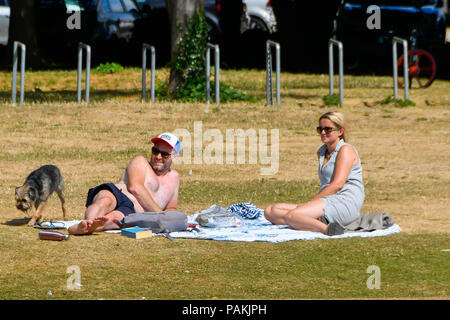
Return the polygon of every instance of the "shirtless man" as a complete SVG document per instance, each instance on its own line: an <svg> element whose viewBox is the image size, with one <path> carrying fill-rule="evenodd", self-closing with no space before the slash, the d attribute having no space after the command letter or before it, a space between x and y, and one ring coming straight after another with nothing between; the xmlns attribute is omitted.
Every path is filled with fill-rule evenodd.
<svg viewBox="0 0 450 320"><path fill-rule="evenodd" d="M85 219L68 229L69 233L75 235L90 234L96 231L119 229L118 225L113 221L119 220L132 213L141 212L153 212L171 210L176 210L178 198L179 176L177 172L171 168L173 158L180 153L181 146L177 137L170 133L164 133L151 140L154 144L150 161L142 156L136 156L128 165L122 177L118 183L105 183L89 190L86 203Z"/></svg>

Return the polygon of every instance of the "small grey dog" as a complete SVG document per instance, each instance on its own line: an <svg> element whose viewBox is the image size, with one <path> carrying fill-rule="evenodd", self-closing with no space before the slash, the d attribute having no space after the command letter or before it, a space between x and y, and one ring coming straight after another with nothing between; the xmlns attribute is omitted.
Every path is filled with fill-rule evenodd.
<svg viewBox="0 0 450 320"><path fill-rule="evenodd" d="M61 202L64 220L66 220L67 212L65 207L64 184L63 178L58 168L53 165L45 165L30 173L26 179L23 185L15 189L16 208L26 213L32 210L33 205L35 208L35 212L28 224L29 226L33 226L38 221L42 218L42 214L48 199L55 190Z"/></svg>

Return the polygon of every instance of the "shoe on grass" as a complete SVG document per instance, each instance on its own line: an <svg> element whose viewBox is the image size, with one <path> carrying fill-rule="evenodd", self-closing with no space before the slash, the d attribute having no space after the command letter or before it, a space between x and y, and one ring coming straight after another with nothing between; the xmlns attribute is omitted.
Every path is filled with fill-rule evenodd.
<svg viewBox="0 0 450 320"><path fill-rule="evenodd" d="M333 222L328 225L327 234L329 236L331 236L340 235L344 233L344 229L339 223Z"/></svg>

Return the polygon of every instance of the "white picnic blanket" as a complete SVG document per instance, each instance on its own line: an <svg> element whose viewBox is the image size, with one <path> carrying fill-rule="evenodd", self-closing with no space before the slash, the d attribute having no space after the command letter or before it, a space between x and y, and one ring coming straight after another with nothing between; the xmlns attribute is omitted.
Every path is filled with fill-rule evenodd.
<svg viewBox="0 0 450 320"><path fill-rule="evenodd" d="M302 231L294 230L288 226L282 225L273 225L263 217L251 220L249 219L242 219L240 227L219 228L214 228L198 227L199 232L193 231L173 232L169 234L174 238L208 239L222 241L238 241L251 242L255 241L278 242L282 242L294 240L332 239L355 237L371 237L384 236L401 232L400 227L395 224L388 228L380 230L376 230L371 232L345 232L344 234L335 236L328 236L318 232ZM192 216L188 216L189 222L193 222Z"/></svg>
<svg viewBox="0 0 450 320"><path fill-rule="evenodd" d="M241 219L241 224L237 227L229 227L225 228L221 227L210 228L204 227L198 227L198 231L194 231L173 232L169 234L174 238L201 239L223 241L240 241L245 242L262 241L275 243L296 240L333 239L356 237L374 237L385 236L401 232L401 228L396 224L388 228L380 230L376 230L371 232L345 232L344 234L335 236L328 236L318 232L292 230L289 226L281 225L273 225L263 217L255 219ZM80 220L74 220L72 221L58 221L58 223L64 223L67 229L72 225L80 222ZM194 222L195 214L188 217L189 223ZM111 233L120 233L120 230L104 231ZM158 236L156 233L154 236Z"/></svg>

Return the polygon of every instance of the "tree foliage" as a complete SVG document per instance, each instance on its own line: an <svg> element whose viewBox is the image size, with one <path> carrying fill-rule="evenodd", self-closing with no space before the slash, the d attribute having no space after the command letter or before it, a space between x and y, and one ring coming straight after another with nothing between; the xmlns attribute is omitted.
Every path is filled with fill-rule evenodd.
<svg viewBox="0 0 450 320"><path fill-rule="evenodd" d="M178 78L177 88L174 94L175 98L180 99L184 99L192 101L200 100L205 94L205 79L206 63L205 54L207 46L207 37L208 29L203 11L200 10L191 17L186 17L186 23L178 23L178 33L181 39L174 53L174 59L171 66L173 71Z"/></svg>

